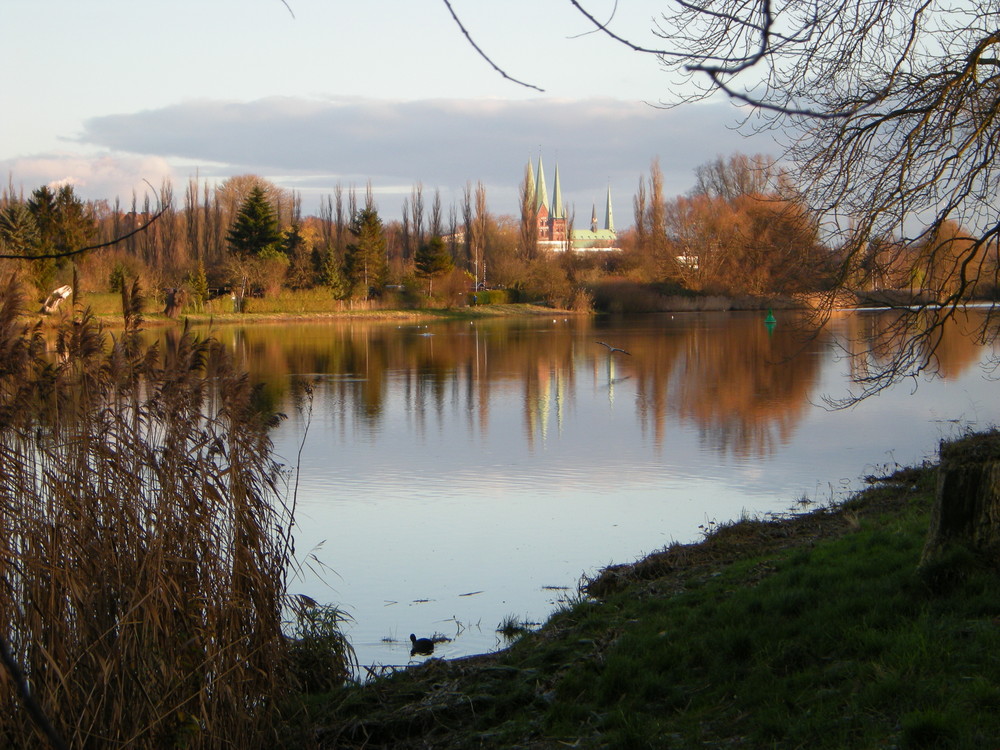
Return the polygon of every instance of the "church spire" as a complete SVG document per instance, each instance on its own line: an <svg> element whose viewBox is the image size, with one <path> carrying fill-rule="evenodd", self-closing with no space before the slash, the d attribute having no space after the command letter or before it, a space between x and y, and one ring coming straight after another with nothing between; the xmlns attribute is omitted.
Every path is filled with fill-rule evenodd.
<svg viewBox="0 0 1000 750"><path fill-rule="evenodd" d="M609 183L607 194L605 229L615 232L612 209L611 190L610 184Z"/></svg>
<svg viewBox="0 0 1000 750"><path fill-rule="evenodd" d="M527 163L525 175L525 183L526 193L525 200L526 204L533 206L536 200L536 189L534 172L531 160L529 159Z"/></svg>
<svg viewBox="0 0 1000 750"><path fill-rule="evenodd" d="M538 163L538 169L536 199L536 212L543 206L549 211L549 205L545 180L541 156L539 156Z"/></svg>
<svg viewBox="0 0 1000 750"><path fill-rule="evenodd" d="M591 231L596 232L598 229L598 221L596 211L596 202L592 206L591 227Z"/></svg>
<svg viewBox="0 0 1000 750"><path fill-rule="evenodd" d="M565 218L560 181L558 164L555 166L554 189L552 211L553 218L560 219Z"/></svg>

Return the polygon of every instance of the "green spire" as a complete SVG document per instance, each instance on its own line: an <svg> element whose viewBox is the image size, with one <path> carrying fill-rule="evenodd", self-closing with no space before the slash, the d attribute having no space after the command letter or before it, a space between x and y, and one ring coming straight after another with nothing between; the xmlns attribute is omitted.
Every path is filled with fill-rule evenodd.
<svg viewBox="0 0 1000 750"><path fill-rule="evenodd" d="M536 210L540 209L543 205L548 211L549 207L546 185L541 157L539 157L538 164L538 179L536 197Z"/></svg>
<svg viewBox="0 0 1000 750"><path fill-rule="evenodd" d="M605 229L615 232L614 225L612 208L611 191L610 185L609 183L607 194Z"/></svg>
<svg viewBox="0 0 1000 750"><path fill-rule="evenodd" d="M552 218L560 219L564 218L564 213L558 164L555 168L553 203L552 210Z"/></svg>
<svg viewBox="0 0 1000 750"><path fill-rule="evenodd" d="M529 160L526 169L526 177L527 199L534 202L536 198L536 190L534 173L531 161Z"/></svg>

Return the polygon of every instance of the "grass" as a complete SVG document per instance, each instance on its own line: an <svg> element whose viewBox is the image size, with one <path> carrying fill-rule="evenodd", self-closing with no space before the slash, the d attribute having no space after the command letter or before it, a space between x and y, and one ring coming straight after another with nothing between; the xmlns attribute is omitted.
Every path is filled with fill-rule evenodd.
<svg viewBox="0 0 1000 750"><path fill-rule="evenodd" d="M553 308L523 303L514 304L510 303L446 308L405 308L394 298L368 301L335 299L328 290L319 289L287 290L265 297L247 299L244 313L233 312L233 301L228 297L220 297L199 305L189 304L182 309L178 322L185 321L192 323L226 323L283 322L308 319L358 318L393 321L442 318L449 319L472 319L490 317L536 315L553 315ZM111 326L121 321L121 295L117 293L88 293L82 298L94 317ZM172 322L162 314L162 302L150 297L146 302L151 309L146 318L146 324ZM561 309L558 314L570 314Z"/></svg>
<svg viewBox="0 0 1000 750"><path fill-rule="evenodd" d="M719 526L698 545L675 545L634 565L609 569L588 584L590 596L558 611L540 630L522 635L509 650L493 656L454 662L437 661L370 685L334 693L314 717L340 747L591 747L612 748L728 746L782 748L989 748L1000 733L1000 581L995 570L982 565L943 586L930 586L917 570L934 492L935 469L925 466L899 473L906 481L883 481L844 504L782 521L747 519Z"/></svg>
<svg viewBox="0 0 1000 750"><path fill-rule="evenodd" d="M503 617L496 630L508 644L513 642L522 636L530 632L533 627L538 627L539 623L531 622L512 614Z"/></svg>

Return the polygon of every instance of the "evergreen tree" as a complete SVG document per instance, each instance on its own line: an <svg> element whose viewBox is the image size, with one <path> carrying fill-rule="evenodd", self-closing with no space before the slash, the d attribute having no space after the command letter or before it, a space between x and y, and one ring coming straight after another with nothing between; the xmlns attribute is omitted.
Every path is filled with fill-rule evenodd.
<svg viewBox="0 0 1000 750"><path fill-rule="evenodd" d="M343 274L341 265L333 252L327 252L321 264L320 271L320 282L325 286L329 288L335 299L344 299L350 295L349 285Z"/></svg>
<svg viewBox="0 0 1000 750"><path fill-rule="evenodd" d="M19 253L27 255L32 253L38 242L40 237L36 220L26 205L20 202L14 202L4 207L0 212L0 245L6 252Z"/></svg>
<svg viewBox="0 0 1000 750"><path fill-rule="evenodd" d="M291 289L301 289L313 286L317 276L314 266L312 253L300 222L295 221L285 233L283 244L283 250L288 259L289 264L286 276L286 282Z"/></svg>
<svg viewBox="0 0 1000 750"><path fill-rule="evenodd" d="M34 219L38 235L37 242L31 254L48 254L54 250L54 242L55 228L57 223L56 212L55 195L48 186L43 186L33 191L27 203L27 207Z"/></svg>
<svg viewBox="0 0 1000 750"><path fill-rule="evenodd" d="M415 257L415 263L418 275L429 280L428 293L431 294L431 286L435 277L441 276L453 269L453 261L444 240L440 236L436 235L431 237L429 241L418 248Z"/></svg>
<svg viewBox="0 0 1000 750"><path fill-rule="evenodd" d="M28 209L34 218L38 231L37 254L72 251L86 245L96 232L96 224L90 210L75 193L71 185L64 185L54 192L47 186L42 186L33 192L27 203Z"/></svg>
<svg viewBox="0 0 1000 750"><path fill-rule="evenodd" d="M242 259L259 255L268 250L280 250L283 238L275 211L267 198L264 189L257 185L252 188L242 205L227 236L227 241L231 251Z"/></svg>
<svg viewBox="0 0 1000 750"><path fill-rule="evenodd" d="M355 241L347 245L345 259L345 275L354 289L361 288L366 299L372 290L383 285L387 271L386 256L387 242L382 221L375 207L369 204L356 212L351 228Z"/></svg>
<svg viewBox="0 0 1000 750"><path fill-rule="evenodd" d="M209 297L209 290L207 278L203 261L199 260L196 269L189 273L186 280L186 284L195 300L196 305L200 310Z"/></svg>

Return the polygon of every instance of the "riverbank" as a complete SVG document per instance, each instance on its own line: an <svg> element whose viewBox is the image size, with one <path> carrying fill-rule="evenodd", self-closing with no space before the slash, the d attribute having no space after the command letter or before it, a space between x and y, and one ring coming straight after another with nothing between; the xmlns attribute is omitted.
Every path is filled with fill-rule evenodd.
<svg viewBox="0 0 1000 750"><path fill-rule="evenodd" d="M713 295L683 295L659 293L636 284L608 285L602 296L595 293L596 310L571 310L530 303L506 303L448 307L404 308L383 308L379 302L349 301L336 300L313 292L288 292L269 298L252 298L243 312L233 312L233 302L227 298L217 298L196 309L184 309L175 319L163 314L163 301L152 298L145 300L143 316L146 326L166 326L186 323L196 325L244 325L248 324L355 320L397 322L443 319L465 320L494 317L591 315L604 313L699 312L721 312L763 310L798 310L813 311L824 309L850 310L873 305L904 304L915 300L883 295L877 299L869 295L843 291L832 299L829 294L805 294L788 297L733 297ZM107 325L114 326L121 323L121 296L116 293L90 293L83 298L93 315ZM43 320L54 320L57 316L36 316Z"/></svg>
<svg viewBox="0 0 1000 750"><path fill-rule="evenodd" d="M881 478L846 503L782 520L745 520L718 528L699 544L673 546L636 563L607 569L586 586L587 594L501 653L452 661L436 660L366 685L310 698L312 738L325 748L694 747L989 747L1000 731L1000 603L995 572L983 569L962 579L928 584L916 572L934 496L935 467L924 465Z"/></svg>
<svg viewBox="0 0 1000 750"><path fill-rule="evenodd" d="M469 320L497 317L532 317L580 315L585 313L526 303L497 304L446 308L382 309L361 304L334 309L327 306L309 304L310 298L300 299L294 298L283 303L279 299L265 309L232 313L231 304L212 304L202 311L186 311L174 319L162 314L162 306L147 300L144 306L143 320L146 327L189 324L203 326L358 320L377 322L421 322L433 320ZM116 294L89 294L84 301L92 315L107 326L121 325L121 296ZM32 316L44 321L56 321L59 315L45 316Z"/></svg>
<svg viewBox="0 0 1000 750"><path fill-rule="evenodd" d="M231 325L265 323L311 322L342 320L384 321L388 322L442 320L464 320L494 317L545 316L577 314L569 311L529 304L503 304L495 305L448 308L428 308L408 310L347 310L335 312L292 312L197 314L186 315L181 318L192 324L203 325ZM160 316L165 321L170 319Z"/></svg>

